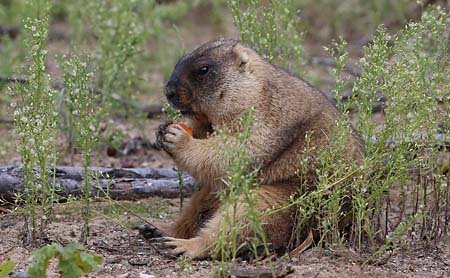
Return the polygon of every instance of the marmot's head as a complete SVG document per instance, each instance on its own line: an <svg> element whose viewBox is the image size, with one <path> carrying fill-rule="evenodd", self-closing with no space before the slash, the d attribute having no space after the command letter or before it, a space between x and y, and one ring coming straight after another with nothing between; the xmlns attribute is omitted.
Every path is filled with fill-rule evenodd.
<svg viewBox="0 0 450 278"><path fill-rule="evenodd" d="M165 94L169 102L186 116L206 116L210 122L228 120L240 115L244 111L257 103L260 96L262 81L257 76L257 67L262 63L266 63L256 52L233 39L220 39L204 44L178 61L165 87Z"/></svg>

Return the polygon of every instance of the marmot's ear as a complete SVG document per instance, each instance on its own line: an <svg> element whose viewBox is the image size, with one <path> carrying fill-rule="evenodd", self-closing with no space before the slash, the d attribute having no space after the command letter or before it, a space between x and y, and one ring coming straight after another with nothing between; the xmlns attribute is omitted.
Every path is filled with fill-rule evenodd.
<svg viewBox="0 0 450 278"><path fill-rule="evenodd" d="M242 44L237 44L233 47L233 51L236 55L237 59L237 63L241 71L251 71L251 54L248 49L241 45Z"/></svg>

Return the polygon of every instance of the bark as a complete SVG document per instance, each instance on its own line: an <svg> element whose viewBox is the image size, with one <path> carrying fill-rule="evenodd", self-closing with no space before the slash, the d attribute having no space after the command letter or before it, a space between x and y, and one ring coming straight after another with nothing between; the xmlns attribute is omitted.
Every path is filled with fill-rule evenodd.
<svg viewBox="0 0 450 278"><path fill-rule="evenodd" d="M180 193L178 180L177 171L170 169L122 168L103 168L93 167L89 169L93 172L91 196L105 196L105 192L110 198L121 200L131 200L155 196L170 198L178 197ZM72 196L81 196L84 183L83 167L57 167L55 174L55 185L57 194L63 199ZM15 198L15 193L24 191L23 173L22 165L9 165L7 166L0 166L0 199L12 202ZM193 178L187 175L183 175L183 181L184 185L183 190L183 195L188 196L193 192L194 186ZM49 177L49 181L53 183L53 177Z"/></svg>
<svg viewBox="0 0 450 278"><path fill-rule="evenodd" d="M21 31L21 27L19 26L8 26L0 25L0 36L5 35L9 36L9 37L13 38L17 37L17 36L20 32Z"/></svg>

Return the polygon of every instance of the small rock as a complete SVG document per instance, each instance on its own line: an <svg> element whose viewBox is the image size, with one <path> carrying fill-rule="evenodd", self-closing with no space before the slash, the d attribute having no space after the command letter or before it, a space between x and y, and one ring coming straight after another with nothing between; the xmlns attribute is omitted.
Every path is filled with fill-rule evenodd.
<svg viewBox="0 0 450 278"><path fill-rule="evenodd" d="M114 264L118 263L122 260L121 256L109 256L111 257L107 257L105 260L105 263L110 264Z"/></svg>
<svg viewBox="0 0 450 278"><path fill-rule="evenodd" d="M12 278L32 278L27 272L23 271L19 272L15 272L9 276Z"/></svg>
<svg viewBox="0 0 450 278"><path fill-rule="evenodd" d="M155 278L155 276L150 274L142 273L142 271L139 275L139 278Z"/></svg>
<svg viewBox="0 0 450 278"><path fill-rule="evenodd" d="M128 261L129 264L135 266L137 266L148 265L149 261L149 260L145 258L141 258L139 257L137 258L130 258Z"/></svg>
<svg viewBox="0 0 450 278"><path fill-rule="evenodd" d="M115 157L116 156L118 152L117 153L117 149L113 148L112 146L108 146L106 151L107 155L111 157Z"/></svg>

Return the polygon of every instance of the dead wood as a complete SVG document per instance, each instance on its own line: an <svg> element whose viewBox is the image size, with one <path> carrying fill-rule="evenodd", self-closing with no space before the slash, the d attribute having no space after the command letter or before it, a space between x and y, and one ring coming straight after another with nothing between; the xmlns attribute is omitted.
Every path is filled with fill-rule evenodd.
<svg viewBox="0 0 450 278"><path fill-rule="evenodd" d="M27 83L28 81L26 77L22 76L8 76L0 75L0 82L20 83Z"/></svg>
<svg viewBox="0 0 450 278"><path fill-rule="evenodd" d="M15 122L14 119L7 117L0 117L0 123L11 124L13 124Z"/></svg>
<svg viewBox="0 0 450 278"><path fill-rule="evenodd" d="M21 27L19 26L9 26L3 25L1 26L0 27L0 36L6 35L12 38L18 37L17 36L20 32L21 31Z"/></svg>
<svg viewBox="0 0 450 278"><path fill-rule="evenodd" d="M91 196L99 196L103 197L106 195L114 199L123 200L131 200L155 196L159 196L167 198L174 198L179 196L180 192L178 180L177 171L170 169L136 168L109 168L91 167L90 170L92 178L91 187L92 185ZM84 185L84 172L82 167L56 167L55 172L55 183L56 193L63 199L72 196L78 197L82 195L82 189ZM24 192L23 170L21 165L9 165L7 166L0 166L0 199L10 202L15 201L16 193ZM193 191L194 187L194 182L191 176L184 175L183 180L184 186L182 190L184 196L190 195ZM52 184L53 178L52 176L48 178Z"/></svg>

